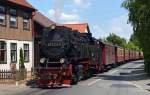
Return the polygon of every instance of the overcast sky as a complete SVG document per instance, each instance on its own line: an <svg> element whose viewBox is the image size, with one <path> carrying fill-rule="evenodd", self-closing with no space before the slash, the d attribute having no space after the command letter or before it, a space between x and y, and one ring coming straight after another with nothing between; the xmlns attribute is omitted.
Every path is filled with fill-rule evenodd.
<svg viewBox="0 0 150 95"><path fill-rule="evenodd" d="M49 17L51 20L56 21L60 23L88 23L91 31L94 37L98 38L102 37L101 38L108 36L110 33L114 33L118 35L127 39L129 39L131 34L133 33L132 31L132 27L128 24L127 23L128 15L128 11L121 7L121 3L125 0L28 0L32 5L45 15Z"/></svg>

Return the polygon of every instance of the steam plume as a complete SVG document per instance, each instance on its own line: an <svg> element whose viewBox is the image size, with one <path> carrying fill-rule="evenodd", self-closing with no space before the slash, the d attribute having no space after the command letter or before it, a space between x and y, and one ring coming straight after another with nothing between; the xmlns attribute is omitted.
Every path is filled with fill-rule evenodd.
<svg viewBox="0 0 150 95"><path fill-rule="evenodd" d="M54 1L54 5L55 15L54 13L55 17L55 21L58 22L58 21L61 16L64 3L64 0L52 0Z"/></svg>

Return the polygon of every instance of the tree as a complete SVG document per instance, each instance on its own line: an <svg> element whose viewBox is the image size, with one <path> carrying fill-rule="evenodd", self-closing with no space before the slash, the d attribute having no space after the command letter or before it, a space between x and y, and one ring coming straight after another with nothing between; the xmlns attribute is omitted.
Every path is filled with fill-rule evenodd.
<svg viewBox="0 0 150 95"><path fill-rule="evenodd" d="M138 50L139 52L139 49L140 51L139 46L135 45L135 43L130 41L131 42L129 42L125 45L125 49L126 48L130 50Z"/></svg>
<svg viewBox="0 0 150 95"><path fill-rule="evenodd" d="M133 30L135 34L136 35L139 42L140 46L142 49L144 54L145 64L145 70L149 75L150 73L150 43L149 45L150 41L150 16L149 18L150 12L150 0L125 0L123 3L123 7L127 9L129 12L129 21L133 27Z"/></svg>
<svg viewBox="0 0 150 95"><path fill-rule="evenodd" d="M24 63L24 55L22 47L20 50L20 55L19 64L19 68L25 68Z"/></svg>
<svg viewBox="0 0 150 95"><path fill-rule="evenodd" d="M140 46L139 40L138 40L137 36L133 33L130 38L130 42L134 43L136 46Z"/></svg>
<svg viewBox="0 0 150 95"><path fill-rule="evenodd" d="M136 50L141 51L140 45L136 35L133 33L130 38L129 42L125 45L126 48L132 50Z"/></svg>
<svg viewBox="0 0 150 95"><path fill-rule="evenodd" d="M121 38L121 37L113 33L111 34L107 37L104 39L103 40L104 42L109 43L120 46L126 48L130 50L140 50L139 46L139 42L134 34L132 35L131 36L130 41L127 43L125 39L126 38Z"/></svg>
<svg viewBox="0 0 150 95"><path fill-rule="evenodd" d="M105 42L109 43L120 46L124 47L126 43L126 40L125 39L120 37L117 35L113 33L111 33L107 38L106 36Z"/></svg>

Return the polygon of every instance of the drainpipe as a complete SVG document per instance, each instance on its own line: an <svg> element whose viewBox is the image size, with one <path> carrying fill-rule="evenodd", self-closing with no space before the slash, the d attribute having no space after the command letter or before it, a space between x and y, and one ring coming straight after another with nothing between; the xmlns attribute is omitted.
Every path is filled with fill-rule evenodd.
<svg viewBox="0 0 150 95"><path fill-rule="evenodd" d="M34 31L35 33L34 26L34 22L33 18L35 15L36 9L33 13L32 11L31 23L32 21L32 66L31 74L34 72L32 70L34 70L34 39L35 35Z"/></svg>

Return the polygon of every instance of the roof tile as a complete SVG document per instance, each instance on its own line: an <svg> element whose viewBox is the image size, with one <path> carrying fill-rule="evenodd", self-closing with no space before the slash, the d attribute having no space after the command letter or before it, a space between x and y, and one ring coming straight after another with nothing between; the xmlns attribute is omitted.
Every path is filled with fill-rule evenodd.
<svg viewBox="0 0 150 95"><path fill-rule="evenodd" d="M9 2L19 5L32 9L35 9L32 5L25 0L6 0Z"/></svg>
<svg viewBox="0 0 150 95"><path fill-rule="evenodd" d="M88 28L88 24L86 23L83 23L79 24L64 24L65 27L70 28L73 30L76 30L80 32L81 33L89 33Z"/></svg>
<svg viewBox="0 0 150 95"><path fill-rule="evenodd" d="M45 16L39 12L36 12L34 18L33 16L34 21L35 21L45 27L48 27L52 25L52 24L56 24L55 23Z"/></svg>

